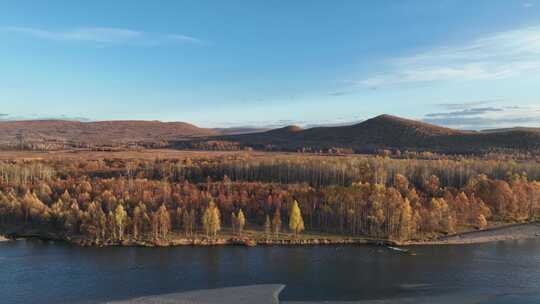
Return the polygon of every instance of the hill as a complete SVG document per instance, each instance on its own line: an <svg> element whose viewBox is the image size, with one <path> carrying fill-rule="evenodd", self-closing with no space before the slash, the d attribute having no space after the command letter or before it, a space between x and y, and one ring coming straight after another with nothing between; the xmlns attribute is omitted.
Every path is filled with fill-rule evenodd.
<svg viewBox="0 0 540 304"><path fill-rule="evenodd" d="M75 148L106 149L121 149L137 147L155 148L168 147L183 149L234 150L248 148L263 150L285 151L342 152L371 153L384 149L418 151L430 151L444 153L482 153L492 151L540 151L540 132L538 128L515 128L481 131L462 131L389 115L381 115L357 124L346 126L318 127L304 129L298 126L290 126L264 131L253 128L235 128L215 129L201 128L185 122L135 121L109 121L87 122L56 120L12 121L0 122L0 148L9 149L55 150Z"/></svg>
<svg viewBox="0 0 540 304"><path fill-rule="evenodd" d="M88 122L57 120L31 120L27 121L10 121L0 122L0 147L18 147L23 146L27 148L49 150L70 147L92 147L140 144L153 146L165 141L185 139L200 136L207 136L224 134L215 130L200 128L191 124L182 122L136 121L110 121Z"/></svg>
<svg viewBox="0 0 540 304"><path fill-rule="evenodd" d="M227 136L213 136L207 140L236 142L239 147L250 147L256 149L266 149L288 151L328 151L345 150L363 153L368 153L383 149L394 149L416 151L431 151L445 153L474 153L498 150L505 150L536 151L540 149L540 132L524 129L508 129L488 132L462 131L389 115L381 115L351 126L321 127L306 129L293 126L257 133ZM176 141L175 145L181 147L188 147L193 141L180 143ZM198 139L194 142L199 142L206 139Z"/></svg>

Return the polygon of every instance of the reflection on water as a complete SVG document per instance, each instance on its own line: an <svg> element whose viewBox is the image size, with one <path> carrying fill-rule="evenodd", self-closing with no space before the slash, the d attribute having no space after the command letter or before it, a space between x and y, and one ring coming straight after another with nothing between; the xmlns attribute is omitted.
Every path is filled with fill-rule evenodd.
<svg viewBox="0 0 540 304"><path fill-rule="evenodd" d="M540 299L537 295L540 284L540 239L475 245L415 247L416 256L403 255L383 248L365 246L357 247L195 247L160 248L82 248L63 244L35 241L4 242L0 244L0 292L3 303L45 303L76 302L89 303L201 289L260 284L283 284L287 286L279 297L286 301L367 301L381 299L409 299L446 297L453 295L497 296L493 303L526 303L530 300L540 304Z"/></svg>

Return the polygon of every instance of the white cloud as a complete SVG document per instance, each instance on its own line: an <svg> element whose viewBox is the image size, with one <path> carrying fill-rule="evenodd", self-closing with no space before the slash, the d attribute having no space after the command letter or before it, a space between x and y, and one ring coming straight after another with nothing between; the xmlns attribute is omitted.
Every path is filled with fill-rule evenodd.
<svg viewBox="0 0 540 304"><path fill-rule="evenodd" d="M467 105L463 110L454 110L445 112L431 113L426 114L423 120L427 122L454 128L463 129L483 129L504 128L521 126L524 127L540 127L540 106L536 105L532 105L487 107L470 107ZM440 105L444 107L448 109L445 105Z"/></svg>
<svg viewBox="0 0 540 304"><path fill-rule="evenodd" d="M76 42L88 42L102 44L119 44L142 45L157 45L169 43L207 44L206 42L189 36L177 34L159 34L120 28L98 27L90 27L59 30L49 30L36 28L22 27L16 27L11 26L0 28L1 31L14 34L20 34L40 39L55 41Z"/></svg>
<svg viewBox="0 0 540 304"><path fill-rule="evenodd" d="M450 110L454 111L459 110L465 110L470 109L476 107L482 106L496 102L504 101L504 99L486 99L484 100L477 100L464 102L454 103L443 103L437 104L437 106L445 109L446 110Z"/></svg>
<svg viewBox="0 0 540 304"><path fill-rule="evenodd" d="M443 81L455 81L488 80L512 77L527 73L540 71L540 27L533 27L524 29L496 33L461 45L441 47L410 56L392 59L387 62L387 72L379 74L354 82L357 86L374 88L384 86L412 83Z"/></svg>

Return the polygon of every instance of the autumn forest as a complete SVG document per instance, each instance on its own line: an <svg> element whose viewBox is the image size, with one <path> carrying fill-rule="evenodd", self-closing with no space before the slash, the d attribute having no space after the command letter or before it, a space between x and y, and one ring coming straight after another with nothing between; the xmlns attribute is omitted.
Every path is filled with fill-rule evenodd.
<svg viewBox="0 0 540 304"><path fill-rule="evenodd" d="M111 156L107 158L75 158L11 159L0 162L0 233L13 236L36 236L93 245L130 244L137 243L162 244L175 239L216 239L222 237L265 239L299 238L303 235L329 235L343 237L401 241L421 241L465 231L483 229L496 225L531 221L540 218L540 164L532 160L512 161L501 159L478 159L458 157L410 158L393 158L386 156L327 156L304 154L266 154L255 156L247 152L225 154L186 155L181 157L125 158Z"/></svg>

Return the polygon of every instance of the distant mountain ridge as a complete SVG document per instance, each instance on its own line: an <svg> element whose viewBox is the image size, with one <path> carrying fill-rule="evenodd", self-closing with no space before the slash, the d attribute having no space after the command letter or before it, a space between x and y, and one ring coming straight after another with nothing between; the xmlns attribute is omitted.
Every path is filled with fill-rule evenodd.
<svg viewBox="0 0 540 304"><path fill-rule="evenodd" d="M185 122L135 121L109 121L87 122L56 120L10 121L0 122L0 148L24 148L50 150L74 147L122 146L141 145L147 147L164 147L202 149L209 147L213 149L232 149L251 148L265 150L296 151L333 151L345 149L352 152L368 153L382 149L392 149L449 153L473 153L500 150L540 151L540 128L515 128L480 131L463 131L390 115L381 115L356 124L345 126L317 127L304 129L293 125L271 130L262 130L254 128L227 128L219 129L201 128ZM211 146L203 144L212 142Z"/></svg>
<svg viewBox="0 0 540 304"><path fill-rule="evenodd" d="M239 135L210 137L210 139L237 142L240 146L251 147L257 149L269 149L291 151L305 150L312 151L325 151L339 149L349 149L355 152L372 152L381 149L388 149L433 151L445 153L474 153L495 150L540 150L540 132L524 129L505 129L501 131L483 132L458 130L390 115L381 115L353 125L330 127L319 127L304 129L294 126L290 126L265 132ZM203 139L195 139L199 141Z"/></svg>
<svg viewBox="0 0 540 304"><path fill-rule="evenodd" d="M64 146L70 147L77 146L113 146L144 142L153 143L163 141L176 140L199 136L208 136L224 134L211 129L200 128L192 124L181 122L135 121L108 121L86 122L59 120L30 120L26 121L8 121L0 122L0 145L5 146L17 146L21 145L37 149L58 149Z"/></svg>

